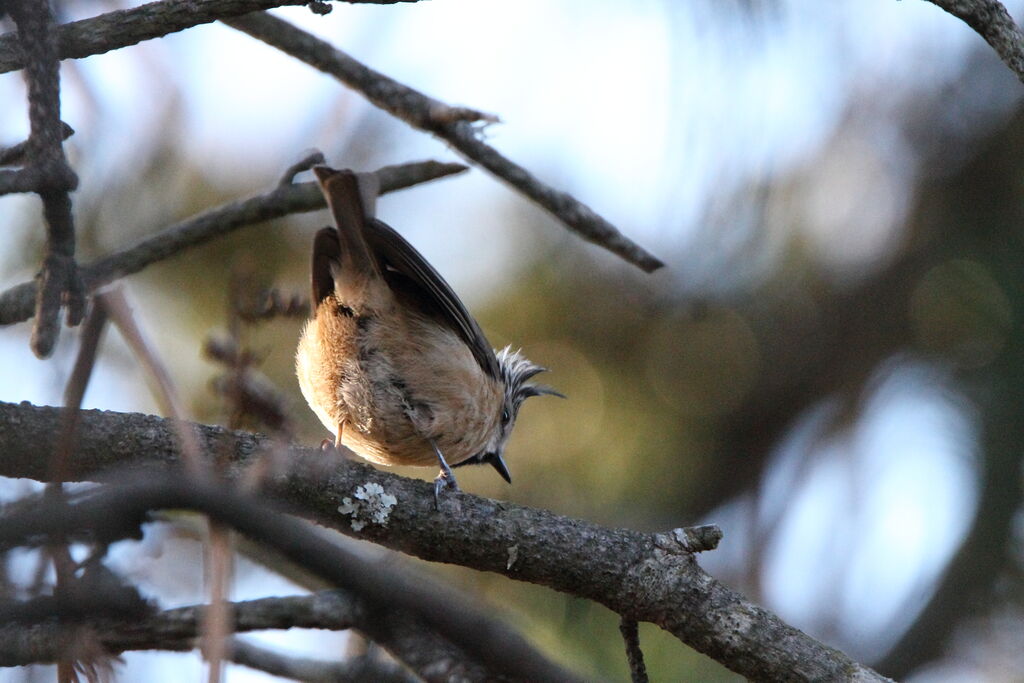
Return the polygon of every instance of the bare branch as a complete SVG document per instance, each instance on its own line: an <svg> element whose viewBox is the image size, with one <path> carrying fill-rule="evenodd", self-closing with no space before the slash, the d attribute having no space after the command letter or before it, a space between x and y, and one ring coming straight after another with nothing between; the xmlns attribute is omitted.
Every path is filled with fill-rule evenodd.
<svg viewBox="0 0 1024 683"><path fill-rule="evenodd" d="M625 236L598 214L568 194L553 189L482 141L474 122L496 120L491 116L474 110L446 105L367 67L333 46L282 20L265 13L256 13L222 21L332 76L361 93L372 103L414 127L431 133L447 142L468 159L474 161L550 212L571 230L590 242L601 246L649 273L665 265L661 261Z"/></svg>
<svg viewBox="0 0 1024 683"><path fill-rule="evenodd" d="M235 637L229 641L228 657L234 662L275 676L313 683L417 683L420 679L409 674L400 667L382 662L365 655L340 662L326 662L288 656L258 646Z"/></svg>
<svg viewBox="0 0 1024 683"><path fill-rule="evenodd" d="M1005 64L1024 82L1024 34L1003 5L997 0L927 0L962 20L978 33L997 53Z"/></svg>
<svg viewBox="0 0 1024 683"><path fill-rule="evenodd" d="M266 193L220 206L169 227L123 250L99 259L80 268L85 287L90 291L125 276L139 271L147 266L231 232L238 228L295 213L314 211L327 205L316 183L310 182L278 187ZM385 167L377 170L381 194L465 171L466 167L462 164L426 161ZM36 282L24 282L0 294L0 326L31 319L37 289Z"/></svg>
<svg viewBox="0 0 1024 683"><path fill-rule="evenodd" d="M421 578L415 582L402 572L382 564L369 562L345 547L332 543L300 521L278 511L263 498L241 496L228 488L204 481L163 474L102 487L88 492L69 503L62 500L48 500L5 516L0 527L0 547L12 547L37 538L42 534L59 537L85 529L109 538L120 534L126 520L142 520L151 510L182 509L204 513L217 522L232 528L336 586L342 587L360 596L374 612L407 611L490 669L529 681L574 681L578 678L543 657L517 633L488 616L455 591Z"/></svg>
<svg viewBox="0 0 1024 683"><path fill-rule="evenodd" d="M634 620L623 617L620 622L620 632L624 639L628 663L631 674L631 683L645 683L649 681L639 640L638 623Z"/></svg>
<svg viewBox="0 0 1024 683"><path fill-rule="evenodd" d="M72 451L78 423L79 409L92 374L100 342L106 326L107 318L105 310L101 307L94 307L87 318L81 332L79 352L65 390L64 404L68 409L65 420L61 427L60 438L51 460L49 481L55 485L64 482L67 463Z"/></svg>
<svg viewBox="0 0 1024 683"><path fill-rule="evenodd" d="M7 6L18 28L17 41L26 61L26 80L28 91L30 134L24 154L26 168L16 172L17 177L5 176L7 180L21 180L34 186L20 188L36 192L42 201L47 228L47 241L35 304L35 323L30 344L33 351L40 358L47 358L52 352L59 334L59 318L62 302L68 306L68 324L77 325L84 314L84 297L75 259L75 235L69 192L77 187L78 180L65 159L62 146L64 129L60 116L59 60L52 28L53 18L47 0L15 0Z"/></svg>
<svg viewBox="0 0 1024 683"><path fill-rule="evenodd" d="M59 59L81 58L125 47L227 17L284 6L305 5L310 0L163 0L128 9L115 11L60 26L56 32ZM13 34L0 35L0 74L23 68L25 63ZM351 4L396 4L402 2L414 2L418 0L342 0Z"/></svg>
<svg viewBox="0 0 1024 683"><path fill-rule="evenodd" d="M238 633L297 628L332 630L356 629L377 634L377 642L428 681L471 680L493 679L493 675L447 641L432 633L407 612L376 612L346 591L327 590L304 596L274 597L227 604L233 630ZM142 650L190 651L196 648L207 606L201 605L172 609L148 615L128 599L104 590L93 595L83 594L78 602L44 606L50 611L20 609L23 614L66 615L78 620L106 618L99 632L104 649L111 654ZM0 667L53 662L61 655L61 626L52 622L0 626ZM300 662L311 673L322 667L326 671L351 664ZM227 654L233 661L267 670L252 660L245 661L236 652Z"/></svg>
<svg viewBox="0 0 1024 683"><path fill-rule="evenodd" d="M153 347L148 341L136 321L130 306L121 288L115 286L96 297L98 307L103 307L144 370L152 377L156 384L155 398L162 411L171 418L176 426L184 459L183 465L190 476L199 477L206 473L204 461L194 435L185 420L186 416L184 404L169 372Z"/></svg>
<svg viewBox="0 0 1024 683"><path fill-rule="evenodd" d="M821 644L721 584L701 570L684 539L707 535L678 532L651 534L608 528L542 511L456 492L446 497L440 513L434 511L432 485L400 477L357 463L340 460L329 462L319 449L293 447L287 457L291 470L267 481L265 492L314 518L318 523L430 561L450 563L501 574L599 602L623 617L655 623L691 646L741 674L764 680L886 680L831 647ZM170 424L155 416L83 410L73 466L82 479L95 478L98 472L116 466L138 470L177 463L178 455ZM62 409L0 403L0 476L39 478L47 476L34 454L51 443ZM197 424L196 432L206 452L232 454L235 476L271 443L265 437ZM357 488L375 484L398 501L383 524L372 519L358 520L338 512L344 498L354 498ZM356 533L352 521L366 522Z"/></svg>
<svg viewBox="0 0 1024 683"><path fill-rule="evenodd" d="M321 150L313 149L307 152L284 172L278 183L278 186L292 184L296 175L304 171L310 170L315 165L325 163L325 158Z"/></svg>
<svg viewBox="0 0 1024 683"><path fill-rule="evenodd" d="M24 163L29 146L28 140L6 148L0 148L0 166L5 166L18 165ZM69 137L74 134L74 130L67 123L61 122L62 130L62 138L66 140Z"/></svg>

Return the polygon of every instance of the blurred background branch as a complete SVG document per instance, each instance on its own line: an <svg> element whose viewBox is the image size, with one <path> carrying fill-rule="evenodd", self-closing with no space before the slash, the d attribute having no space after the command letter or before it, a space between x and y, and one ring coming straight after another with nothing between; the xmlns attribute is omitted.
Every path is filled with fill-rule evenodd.
<svg viewBox="0 0 1024 683"><path fill-rule="evenodd" d="M141 270L153 263L175 256L183 251L240 228L297 212L316 210L326 205L322 195L314 182L282 186L269 192L208 210L193 218L176 224L121 251L103 257L82 267L82 279L90 290ZM464 171L465 167L459 164L426 161L382 168L377 171L382 194ZM35 298L38 288L35 282L24 282L0 294L0 324L10 324L28 319L31 315L30 301Z"/></svg>

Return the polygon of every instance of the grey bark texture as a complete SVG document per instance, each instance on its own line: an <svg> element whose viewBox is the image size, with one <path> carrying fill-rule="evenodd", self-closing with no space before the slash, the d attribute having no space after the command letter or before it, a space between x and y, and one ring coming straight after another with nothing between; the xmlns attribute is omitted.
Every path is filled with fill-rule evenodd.
<svg viewBox="0 0 1024 683"><path fill-rule="evenodd" d="M431 561L450 563L501 574L599 602L626 618L655 623L694 648L753 680L802 681L858 681L887 680L840 652L813 639L724 586L701 569L678 533L650 534L604 527L552 513L461 493L446 496L439 512L434 510L432 486L426 482L398 477L355 462L327 459L319 449L291 447L272 455L275 445L265 437L211 426L193 425L204 452L228 457L232 477L260 457L275 457L278 473L266 482L263 493L296 512L326 526ZM168 476L181 476L174 428L163 417L84 410L68 475L71 480L101 480L103 471L163 471ZM62 409L0 402L0 476L45 478L47 463L63 413ZM337 510L372 483L397 500L384 524L370 522L354 531L352 517Z"/></svg>

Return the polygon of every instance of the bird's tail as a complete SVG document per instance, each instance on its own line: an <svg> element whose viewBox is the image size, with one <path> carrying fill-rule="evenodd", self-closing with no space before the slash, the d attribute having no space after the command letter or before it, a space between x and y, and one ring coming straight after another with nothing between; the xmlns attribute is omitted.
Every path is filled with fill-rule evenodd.
<svg viewBox="0 0 1024 683"><path fill-rule="evenodd" d="M314 242L313 263L313 297L318 301L331 292L336 292L340 299L357 305L364 294L367 286L381 278L378 261L366 241L364 232L367 221L372 218L378 187L375 174L357 174L349 170L337 170L324 166L318 166L313 169L336 223L336 230L323 229Z"/></svg>

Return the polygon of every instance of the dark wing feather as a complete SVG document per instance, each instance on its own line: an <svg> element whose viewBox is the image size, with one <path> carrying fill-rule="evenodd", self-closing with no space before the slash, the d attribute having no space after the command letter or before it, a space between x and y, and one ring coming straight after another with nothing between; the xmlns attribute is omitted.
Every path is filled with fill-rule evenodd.
<svg viewBox="0 0 1024 683"><path fill-rule="evenodd" d="M319 230L316 234L313 245L311 271L312 289L311 307L314 315L319 304L328 296L334 293L334 279L332 269L332 264L337 265L340 258L340 243L336 229L332 227L326 227Z"/></svg>
<svg viewBox="0 0 1024 683"><path fill-rule="evenodd" d="M465 342L484 371L494 379L499 380L499 367L495 354L479 326L449 285L412 245L393 229L379 220L374 219L367 222L364 236L371 249L379 258L382 273L396 294L402 297L407 305L414 302L422 308L424 313L437 319L452 329Z"/></svg>

